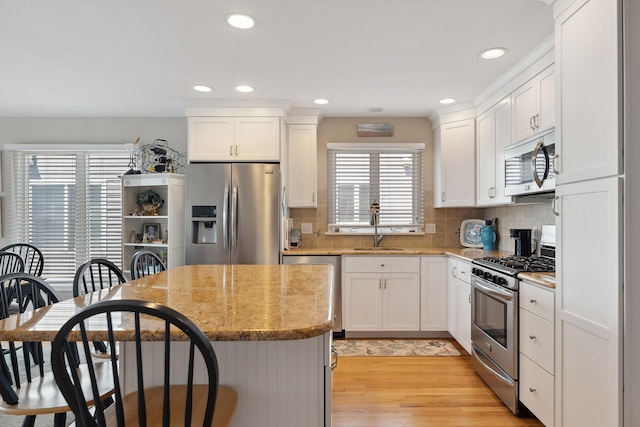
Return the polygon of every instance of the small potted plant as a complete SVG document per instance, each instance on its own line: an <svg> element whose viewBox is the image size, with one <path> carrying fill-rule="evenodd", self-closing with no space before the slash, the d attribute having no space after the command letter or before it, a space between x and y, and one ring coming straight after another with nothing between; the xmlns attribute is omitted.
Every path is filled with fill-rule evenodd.
<svg viewBox="0 0 640 427"><path fill-rule="evenodd" d="M164 200L155 192L152 190L147 190L147 191L140 193L137 198L137 201L142 211L143 215L148 216L157 215L157 210L164 204Z"/></svg>

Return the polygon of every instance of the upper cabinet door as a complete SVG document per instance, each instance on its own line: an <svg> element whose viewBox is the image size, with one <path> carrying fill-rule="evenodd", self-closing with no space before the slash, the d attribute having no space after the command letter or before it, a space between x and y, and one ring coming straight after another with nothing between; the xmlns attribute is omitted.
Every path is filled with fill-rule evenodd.
<svg viewBox="0 0 640 427"><path fill-rule="evenodd" d="M188 158L189 162L234 161L242 162L251 161L280 161L280 118L276 117L189 117L188 122Z"/></svg>
<svg viewBox="0 0 640 427"><path fill-rule="evenodd" d="M519 142L554 126L555 124L555 86L554 67L550 66L513 92L512 96L513 106L513 122L512 143Z"/></svg>
<svg viewBox="0 0 640 427"><path fill-rule="evenodd" d="M235 127L236 135L236 142L234 155L236 161L280 161L280 119L276 117L237 117Z"/></svg>
<svg viewBox="0 0 640 427"><path fill-rule="evenodd" d="M191 162L214 161L231 161L233 158L233 150L235 143L235 119L232 117L188 117L188 160Z"/></svg>
<svg viewBox="0 0 640 427"><path fill-rule="evenodd" d="M504 157L504 148L511 143L511 97L509 95L477 118L477 162L476 166L477 192L477 206L485 206L507 204L512 203L512 198L504 195L505 180Z"/></svg>
<svg viewBox="0 0 640 427"><path fill-rule="evenodd" d="M559 87L559 125L556 132L557 174L556 183L560 184L616 175L622 173L622 158L621 113L620 48L617 30L622 27L619 2L603 0L578 0L557 17L555 27L555 53Z"/></svg>
<svg viewBox="0 0 640 427"><path fill-rule="evenodd" d="M435 131L435 177L434 206L439 207L451 207L474 206L475 202L475 119L467 119L441 125Z"/></svg>
<svg viewBox="0 0 640 427"><path fill-rule="evenodd" d="M288 184L288 206L294 208L317 207L317 125L303 125L293 124L289 126L289 159L288 163L289 167Z"/></svg>

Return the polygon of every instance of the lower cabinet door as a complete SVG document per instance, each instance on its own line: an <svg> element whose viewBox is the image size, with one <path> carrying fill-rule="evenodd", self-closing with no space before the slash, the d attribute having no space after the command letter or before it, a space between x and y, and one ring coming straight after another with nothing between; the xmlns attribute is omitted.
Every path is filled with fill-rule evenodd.
<svg viewBox="0 0 640 427"><path fill-rule="evenodd" d="M344 294L343 299L345 307L344 312L344 329L347 331L380 331L383 329L382 312L382 277L380 274L358 273L348 273L344 275L345 281L343 285Z"/></svg>
<svg viewBox="0 0 640 427"><path fill-rule="evenodd" d="M520 384L519 393L520 401L547 427L554 427L554 377L530 359L521 353L520 356Z"/></svg>
<svg viewBox="0 0 640 427"><path fill-rule="evenodd" d="M418 331L420 327L420 275L417 273L390 273L383 275L383 330L390 331Z"/></svg>

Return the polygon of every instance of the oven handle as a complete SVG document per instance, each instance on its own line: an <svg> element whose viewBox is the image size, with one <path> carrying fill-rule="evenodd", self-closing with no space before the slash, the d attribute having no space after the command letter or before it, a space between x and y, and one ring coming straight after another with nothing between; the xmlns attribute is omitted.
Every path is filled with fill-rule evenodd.
<svg viewBox="0 0 640 427"><path fill-rule="evenodd" d="M514 385L514 381L505 373L501 370L497 370L488 365L484 360L488 360L488 357L474 348L472 348L473 353L477 361L486 369L492 372L496 375L496 378L500 380L504 383L511 387Z"/></svg>
<svg viewBox="0 0 640 427"><path fill-rule="evenodd" d="M475 277L471 279L473 279L474 285L489 294L496 297L501 298L508 301L513 301L514 293L507 290L497 289L493 287L490 287L482 283Z"/></svg>

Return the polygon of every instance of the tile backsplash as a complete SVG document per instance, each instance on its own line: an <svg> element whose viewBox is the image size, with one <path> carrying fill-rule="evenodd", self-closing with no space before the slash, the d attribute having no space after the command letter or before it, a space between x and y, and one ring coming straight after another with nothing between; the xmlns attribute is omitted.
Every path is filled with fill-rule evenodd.
<svg viewBox="0 0 640 427"><path fill-rule="evenodd" d="M539 234L542 225L555 223L555 217L552 211L551 202L538 204L516 205L488 208L434 208L432 203L427 202L424 207L425 223L436 224L436 233L423 235L387 236L381 241L381 246L396 246L412 248L420 247L425 248L437 247L442 248L454 248L461 247L459 237L459 230L461 222L466 219L485 219L498 218L496 233L498 237L498 248L505 251L512 252L514 248L514 243L509 237L509 228L531 228L536 227ZM372 235L362 236L351 236L327 235L327 194L319 194L317 209L308 208L302 209L290 209L290 214L294 223L293 227L300 229L303 223L312 223L313 234L306 234L302 236L302 248L343 248L372 246L373 240ZM433 194L425 194L425 200L433 201Z"/></svg>

